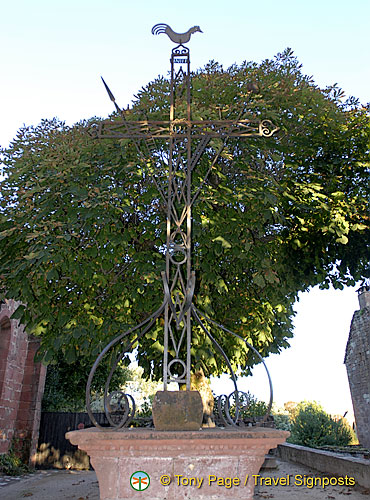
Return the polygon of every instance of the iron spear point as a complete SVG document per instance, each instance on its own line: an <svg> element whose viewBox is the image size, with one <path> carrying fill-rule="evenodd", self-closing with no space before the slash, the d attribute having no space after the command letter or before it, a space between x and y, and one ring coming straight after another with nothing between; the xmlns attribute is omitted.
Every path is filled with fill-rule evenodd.
<svg viewBox="0 0 370 500"><path fill-rule="evenodd" d="M102 81L108 94L110 99L114 104L117 111L121 114L122 114L122 110L120 108L117 104L115 100L115 98L108 86L104 80L102 76L101 77Z"/></svg>

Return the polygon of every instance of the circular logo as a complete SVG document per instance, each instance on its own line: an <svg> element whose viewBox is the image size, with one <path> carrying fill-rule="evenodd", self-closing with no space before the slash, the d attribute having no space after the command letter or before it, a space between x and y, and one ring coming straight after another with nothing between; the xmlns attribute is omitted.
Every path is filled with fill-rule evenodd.
<svg viewBox="0 0 370 500"><path fill-rule="evenodd" d="M137 471L132 474L130 478L130 484L133 489L139 491L143 491L147 489L149 487L150 483L150 478L148 474L142 471Z"/></svg>

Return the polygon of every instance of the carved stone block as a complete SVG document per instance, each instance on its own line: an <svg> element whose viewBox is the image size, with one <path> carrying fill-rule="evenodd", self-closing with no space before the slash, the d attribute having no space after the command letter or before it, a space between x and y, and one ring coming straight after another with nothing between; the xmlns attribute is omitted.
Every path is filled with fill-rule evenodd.
<svg viewBox="0 0 370 500"><path fill-rule="evenodd" d="M186 431L191 430L198 430L202 427L203 409L203 405L201 397L198 391L158 391L154 398L152 408L153 420L156 430L182 430Z"/></svg>

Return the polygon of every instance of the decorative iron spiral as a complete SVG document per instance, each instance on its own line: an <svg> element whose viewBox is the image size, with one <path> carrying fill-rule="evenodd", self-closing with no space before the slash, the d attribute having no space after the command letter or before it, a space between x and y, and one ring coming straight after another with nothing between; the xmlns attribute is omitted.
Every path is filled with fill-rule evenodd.
<svg viewBox="0 0 370 500"><path fill-rule="evenodd" d="M268 379L270 394L268 406L265 414L258 424L262 425L266 421L270 415L273 399L273 391L271 378L266 365L262 357L254 347L244 339L237 334L203 314L193 304L191 308L194 317L203 330L224 358L229 368L234 385L234 391L228 396L222 395L215 398L215 408L216 415L220 421L225 426L231 426L236 427L244 424L242 419L243 415L243 410L247 409L249 405L249 397L247 393L238 390L236 377L229 360L222 348L210 333L200 318L201 315L208 322L214 325L224 331L242 340L245 344L261 361L265 369ZM230 401L233 399L233 403Z"/></svg>
<svg viewBox="0 0 370 500"><path fill-rule="evenodd" d="M126 338L133 333L139 330L134 339L126 343L120 350L112 366L105 385L104 392L104 410L108 421L114 430L118 430L130 424L135 414L136 407L134 399L130 394L126 394L121 391L117 391L109 392L109 389L112 377L119 363L140 339L154 324L157 318L162 314L166 302L163 302L160 308L138 325L126 331L115 338L105 347L96 360L90 372L86 388L86 403L87 411L92 422L96 427L104 429L96 420L93 414L91 406L91 385L95 372L106 354L119 343L123 343Z"/></svg>

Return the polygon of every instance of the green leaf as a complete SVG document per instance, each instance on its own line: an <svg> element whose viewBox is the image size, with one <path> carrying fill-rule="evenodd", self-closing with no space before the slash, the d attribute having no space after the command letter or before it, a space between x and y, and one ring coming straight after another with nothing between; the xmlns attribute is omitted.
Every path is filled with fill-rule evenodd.
<svg viewBox="0 0 370 500"><path fill-rule="evenodd" d="M336 241L343 244L347 244L348 242L348 237L346 235L342 235L341 237L336 239Z"/></svg>
<svg viewBox="0 0 370 500"><path fill-rule="evenodd" d="M77 357L76 355L76 351L74 346L70 346L67 350L65 354L65 358L67 362L68 363L70 364L76 361Z"/></svg>
<svg viewBox="0 0 370 500"><path fill-rule="evenodd" d="M58 279L59 275L58 276L58 271L54 268L53 268L48 272L47 276L47 280L49 280Z"/></svg>
<svg viewBox="0 0 370 500"><path fill-rule="evenodd" d="M219 241L222 245L224 248L228 249L232 247L230 243L224 238L221 236L219 236L215 238L211 241Z"/></svg>
<svg viewBox="0 0 370 500"><path fill-rule="evenodd" d="M37 251L39 252L32 252L29 254L24 256L25 259L28 260L33 260L37 258L38 258L43 255L43 252L41 251Z"/></svg>
<svg viewBox="0 0 370 500"><path fill-rule="evenodd" d="M258 287L263 288L265 285L265 281L262 275L258 274L255 274L253 277L253 281Z"/></svg>
<svg viewBox="0 0 370 500"><path fill-rule="evenodd" d="M17 309L15 310L11 316L11 320L12 319L22 320L22 318L24 314L26 307L23 305L18 305Z"/></svg>

